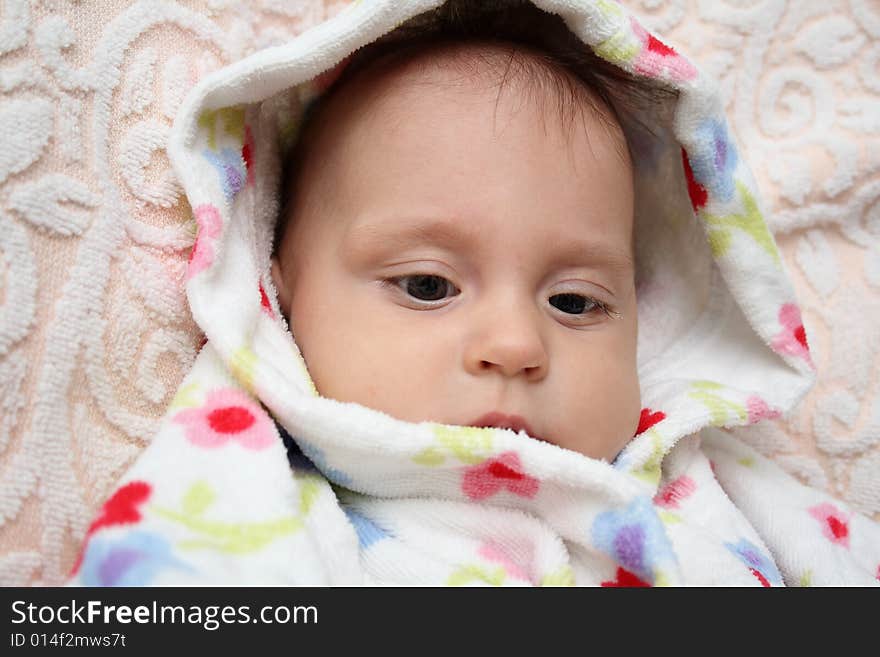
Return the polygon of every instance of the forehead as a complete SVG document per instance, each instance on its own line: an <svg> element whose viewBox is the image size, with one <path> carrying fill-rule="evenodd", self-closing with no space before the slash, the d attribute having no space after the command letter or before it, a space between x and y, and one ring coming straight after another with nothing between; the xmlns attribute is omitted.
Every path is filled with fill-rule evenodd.
<svg viewBox="0 0 880 657"><path fill-rule="evenodd" d="M629 166L629 155L625 137L613 111L589 85L546 55L527 46L500 41L453 42L403 46L377 56L355 61L344 73L317 114L317 118L304 136L308 142L327 132L339 134L339 120L363 122L377 115L387 117L395 111L411 118L413 102L429 94L455 97L456 103L477 96L494 98L496 106L504 100L512 100L520 105L529 104L536 108L541 130L546 133L553 128L586 132L588 122L592 133L601 130L614 145L617 156Z"/></svg>
<svg viewBox="0 0 880 657"><path fill-rule="evenodd" d="M508 50L470 46L466 49L423 53L422 58L380 63L348 80L328 101L310 135L305 194L322 195L324 205L332 204L338 228L367 224L374 233L382 223L391 231L411 225L416 217L460 225L459 233L486 233L501 229L500 221L518 221L524 240L537 232L561 238L575 230L600 232L615 243L630 242L632 225L631 168L628 159L620 158L620 139L591 108L579 113L572 127L557 114L557 90L546 80L528 78L514 63L504 69Z"/></svg>

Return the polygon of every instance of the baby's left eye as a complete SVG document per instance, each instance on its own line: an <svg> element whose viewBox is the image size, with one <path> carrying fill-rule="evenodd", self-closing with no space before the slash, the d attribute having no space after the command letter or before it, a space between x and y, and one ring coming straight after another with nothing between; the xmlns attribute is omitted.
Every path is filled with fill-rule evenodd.
<svg viewBox="0 0 880 657"><path fill-rule="evenodd" d="M444 298L452 291L453 287L449 281L439 276L431 275L416 275L403 278L406 282L406 292L411 296L423 301L436 301Z"/></svg>
<svg viewBox="0 0 880 657"><path fill-rule="evenodd" d="M590 298L582 295L569 293L552 295L549 300L551 305L565 313L576 315L591 311L602 306L601 304Z"/></svg>
<svg viewBox="0 0 880 657"><path fill-rule="evenodd" d="M460 293L453 283L441 276L428 274L417 274L393 278L388 281L406 294L409 299L426 304L445 300Z"/></svg>

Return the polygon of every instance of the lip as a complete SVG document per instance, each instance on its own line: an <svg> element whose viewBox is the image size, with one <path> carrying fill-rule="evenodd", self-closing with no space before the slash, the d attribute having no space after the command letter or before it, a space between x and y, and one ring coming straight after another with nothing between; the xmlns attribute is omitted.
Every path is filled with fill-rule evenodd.
<svg viewBox="0 0 880 657"><path fill-rule="evenodd" d="M525 419L517 415L508 415L498 412L490 412L478 418L470 423L470 426L509 429L515 432L524 431L529 435L535 438L538 438Z"/></svg>

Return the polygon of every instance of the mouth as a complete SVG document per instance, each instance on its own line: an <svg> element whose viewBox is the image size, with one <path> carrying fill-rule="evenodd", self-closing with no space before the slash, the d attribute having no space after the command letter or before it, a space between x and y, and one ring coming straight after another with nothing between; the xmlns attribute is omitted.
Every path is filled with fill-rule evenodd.
<svg viewBox="0 0 880 657"><path fill-rule="evenodd" d="M525 419L520 416L514 415L508 415L498 412L492 412L484 415L471 422L469 426L485 428L494 428L509 429L515 432L524 431L530 436L534 438L541 439L533 431Z"/></svg>

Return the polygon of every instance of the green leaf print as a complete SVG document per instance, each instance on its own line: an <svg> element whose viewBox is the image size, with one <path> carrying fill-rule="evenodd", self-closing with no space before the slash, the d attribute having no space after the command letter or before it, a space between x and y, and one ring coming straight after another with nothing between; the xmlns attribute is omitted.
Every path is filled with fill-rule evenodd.
<svg viewBox="0 0 880 657"><path fill-rule="evenodd" d="M199 115L198 122L199 127L207 131L207 139L209 148L213 150L217 149L217 123L219 119L226 134L235 138L237 142L244 142L245 107L227 107L216 110L206 110Z"/></svg>
<svg viewBox="0 0 880 657"><path fill-rule="evenodd" d="M468 565L460 568L452 573L447 581L448 586L462 586L474 581L481 581L494 586L501 586L505 580L506 574L504 568L500 567L489 569L476 565Z"/></svg>
<svg viewBox="0 0 880 657"><path fill-rule="evenodd" d="M494 429L437 425L432 429L439 445L427 448L415 456L413 460L421 465L434 466L442 464L447 456L453 456L462 462L473 465L483 462L491 452Z"/></svg>
<svg viewBox="0 0 880 657"><path fill-rule="evenodd" d="M574 574L570 566L564 565L555 571L547 574L541 580L540 585L543 587L571 587L575 586L575 581Z"/></svg>
<svg viewBox="0 0 880 657"><path fill-rule="evenodd" d="M241 554L257 551L280 537L291 534L303 528L305 518L320 490L317 481L303 481L300 490L299 516L289 516L255 522L234 523L212 520L205 517L217 498L217 494L206 481L198 481L191 485L181 500L180 510L152 506L151 511L163 518L185 527L194 533L194 537L179 542L181 549L210 549L226 553Z"/></svg>
<svg viewBox="0 0 880 657"><path fill-rule="evenodd" d="M710 381L700 381L693 384L689 396L703 403L710 411L710 421L713 426L722 426L728 424L732 415L737 417L741 421L745 422L749 416L745 407L722 397L716 391L725 389L723 385Z"/></svg>
<svg viewBox="0 0 880 657"><path fill-rule="evenodd" d="M665 450L661 435L653 428L648 430L647 435L650 438L652 446L652 452L642 465L630 471L632 475L654 486L659 483L661 476L661 466Z"/></svg>
<svg viewBox="0 0 880 657"><path fill-rule="evenodd" d="M184 496L182 503L182 512L189 516L197 516L203 513L215 500L215 494L213 490L207 483L201 481L192 485Z"/></svg>
<svg viewBox="0 0 880 657"><path fill-rule="evenodd" d="M596 54L610 62L618 64L628 64L639 52L642 46L633 40L630 32L627 28L622 28L594 48ZM598 0L596 7L607 21L619 21L625 19L623 9L617 4L610 0Z"/></svg>
<svg viewBox="0 0 880 657"><path fill-rule="evenodd" d="M711 215L707 213L702 216L708 225L708 240L714 257L721 257L728 251L732 243L732 229L738 229L746 233L762 248L771 256L777 265L781 265L781 259L773 238L759 210L755 199L744 184L737 180L736 188L744 210L744 214L734 214L723 216Z"/></svg>

